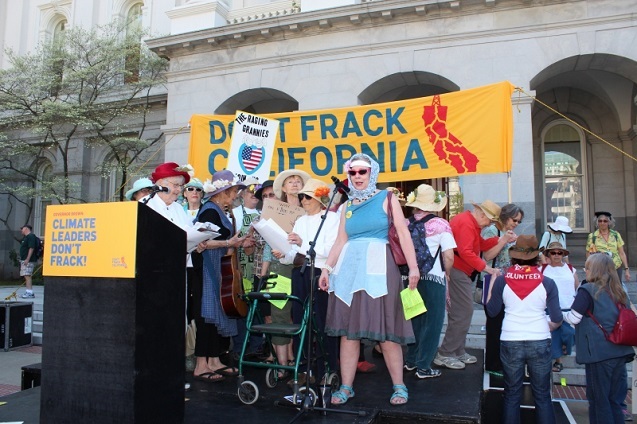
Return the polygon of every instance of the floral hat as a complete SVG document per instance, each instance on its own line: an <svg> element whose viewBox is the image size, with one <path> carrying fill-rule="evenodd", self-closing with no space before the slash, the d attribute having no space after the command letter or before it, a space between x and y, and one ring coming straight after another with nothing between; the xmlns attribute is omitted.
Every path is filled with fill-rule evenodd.
<svg viewBox="0 0 637 424"><path fill-rule="evenodd" d="M222 170L214 173L211 180L207 180L203 185L206 199L207 198L211 197L221 192L233 187L237 186L240 188L245 188L246 186L242 182L238 181L238 179L231 171L227 170Z"/></svg>
<svg viewBox="0 0 637 424"><path fill-rule="evenodd" d="M442 210L446 207L448 199L445 192L435 190L429 185L425 184L421 184L412 192L407 197L407 201L406 206L417 208L423 211L432 212L437 212Z"/></svg>
<svg viewBox="0 0 637 424"><path fill-rule="evenodd" d="M329 202L329 198L331 191L328 185L323 182L319 180L310 178L305 184L303 188L300 190L299 194L305 194L320 202L325 208Z"/></svg>
<svg viewBox="0 0 637 424"><path fill-rule="evenodd" d="M191 177L190 172L194 169L189 165L181 166L176 163L172 162L167 162L156 167L154 171L151 175L151 179L153 183L154 183L161 179L176 176L180 176L184 177L184 183L187 184L190 180Z"/></svg>

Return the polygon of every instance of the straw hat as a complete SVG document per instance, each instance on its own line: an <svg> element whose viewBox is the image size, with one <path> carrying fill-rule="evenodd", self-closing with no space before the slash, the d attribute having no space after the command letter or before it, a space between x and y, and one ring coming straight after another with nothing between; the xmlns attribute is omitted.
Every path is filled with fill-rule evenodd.
<svg viewBox="0 0 637 424"><path fill-rule="evenodd" d="M538 241L535 235L520 235L517 239L514 245L509 248L509 254L510 258L522 260L527 260L532 259L538 256L540 252L539 245Z"/></svg>
<svg viewBox="0 0 637 424"><path fill-rule="evenodd" d="M154 171L151 175L151 179L154 183L161 179L176 176L180 176L184 177L184 183L187 184L190 180L190 174L184 170L185 168L173 162L169 162L160 165L156 167Z"/></svg>
<svg viewBox="0 0 637 424"><path fill-rule="evenodd" d="M231 171L227 170L222 170L214 173L212 177L212 181L208 180L204 183L204 187L205 197L208 198L213 196L221 192L236 186L240 188L245 188L245 185L241 182L239 182L235 176Z"/></svg>
<svg viewBox="0 0 637 424"><path fill-rule="evenodd" d="M421 184L412 192L407 197L407 202L405 206L417 208L424 211L437 212L443 210L447 204L447 198L445 192L436 191L429 185L425 184Z"/></svg>
<svg viewBox="0 0 637 424"><path fill-rule="evenodd" d="M281 172L275 179L273 185L273 189L276 196L279 200L282 196L282 188L283 184L287 178L294 175L299 176L302 180L304 185L310 179L310 175L306 172L298 169L291 169Z"/></svg>
<svg viewBox="0 0 637 424"><path fill-rule="evenodd" d="M551 223L547 225L551 230L556 231L557 231L569 234L573 232L572 228L567 224L569 224L568 219L564 216L558 216L555 221L554 223Z"/></svg>
<svg viewBox="0 0 637 424"><path fill-rule="evenodd" d="M126 192L125 196L128 200L132 200L133 195L137 192L145 188L151 188L153 185L152 181L148 178L141 178L137 180L134 183L132 188Z"/></svg>
<svg viewBox="0 0 637 424"><path fill-rule="evenodd" d="M497 204L490 200L485 200L480 204L472 203L473 206L478 208L482 210L488 218L492 221L498 221L501 211L501 207L497 205Z"/></svg>
<svg viewBox="0 0 637 424"><path fill-rule="evenodd" d="M545 254L553 250L559 250L563 252L564 256L568 256L569 255L569 251L563 247L561 243L556 241L549 244L547 248L544 251Z"/></svg>
<svg viewBox="0 0 637 424"><path fill-rule="evenodd" d="M299 193L300 194L305 194L320 202L324 207L328 204L331 191L327 184L319 180L310 178L305 184Z"/></svg>

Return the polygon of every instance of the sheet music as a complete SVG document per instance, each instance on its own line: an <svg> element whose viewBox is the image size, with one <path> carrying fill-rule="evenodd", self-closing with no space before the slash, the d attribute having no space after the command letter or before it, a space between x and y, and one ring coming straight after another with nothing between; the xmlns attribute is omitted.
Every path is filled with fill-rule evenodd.
<svg viewBox="0 0 637 424"><path fill-rule="evenodd" d="M194 251L199 243L207 240L214 239L220 236L220 233L218 231L220 228L216 225L212 223L208 222L196 222L192 227L187 228L187 250L189 254Z"/></svg>
<svg viewBox="0 0 637 424"><path fill-rule="evenodd" d="M253 226L271 247L273 250L277 250L283 253L287 253L292 249L292 245L287 240L288 235L273 219L263 219L263 217L257 222L252 224Z"/></svg>

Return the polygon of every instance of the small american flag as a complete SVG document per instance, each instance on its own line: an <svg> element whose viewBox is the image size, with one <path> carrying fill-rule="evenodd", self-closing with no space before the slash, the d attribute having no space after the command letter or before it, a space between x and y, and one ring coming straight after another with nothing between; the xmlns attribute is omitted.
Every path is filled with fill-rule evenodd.
<svg viewBox="0 0 637 424"><path fill-rule="evenodd" d="M255 169L261 162L262 156L262 149L258 148L254 148L250 146L244 145L241 155L242 162L247 171L251 171Z"/></svg>

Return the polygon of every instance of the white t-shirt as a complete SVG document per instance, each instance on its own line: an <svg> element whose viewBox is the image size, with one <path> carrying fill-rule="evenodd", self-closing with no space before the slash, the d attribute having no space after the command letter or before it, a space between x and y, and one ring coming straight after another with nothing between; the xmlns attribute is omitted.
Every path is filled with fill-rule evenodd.
<svg viewBox="0 0 637 424"><path fill-rule="evenodd" d="M570 269L567 263L556 267L549 264L544 268L543 275L554 280L558 289L560 308L563 309L570 309L574 299L576 292L574 285L576 270L575 268Z"/></svg>

